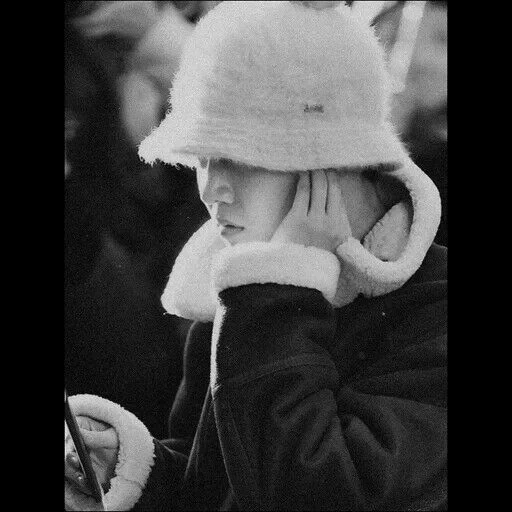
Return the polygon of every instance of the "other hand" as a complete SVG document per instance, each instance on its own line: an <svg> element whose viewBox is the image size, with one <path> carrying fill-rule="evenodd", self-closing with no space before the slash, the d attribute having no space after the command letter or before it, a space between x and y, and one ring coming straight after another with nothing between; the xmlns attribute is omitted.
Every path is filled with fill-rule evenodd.
<svg viewBox="0 0 512 512"><path fill-rule="evenodd" d="M119 442L115 429L107 424L85 416L78 416L76 419L86 446L89 451L93 468L100 484L104 490L108 489L110 481L114 475L118 456ZM70 434L66 430L65 439L65 502L66 510L102 510L101 505L90 496L76 453Z"/></svg>
<svg viewBox="0 0 512 512"><path fill-rule="evenodd" d="M297 243L306 246L313 246L333 252L338 246L349 238L352 234L346 211L345 204L342 195L339 177L336 171L329 171L320 170L300 173L297 189L293 205L273 235L272 241Z"/></svg>

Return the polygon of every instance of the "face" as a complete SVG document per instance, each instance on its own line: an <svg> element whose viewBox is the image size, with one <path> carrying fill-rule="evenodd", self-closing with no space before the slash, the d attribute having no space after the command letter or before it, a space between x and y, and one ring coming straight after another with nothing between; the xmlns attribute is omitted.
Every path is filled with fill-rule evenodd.
<svg viewBox="0 0 512 512"><path fill-rule="evenodd" d="M200 197L207 208L212 219L217 222L220 236L230 245L254 241L269 241L291 207L295 194L297 178L296 173L272 172L265 169L236 163L226 159L200 159L197 171L197 180Z"/></svg>

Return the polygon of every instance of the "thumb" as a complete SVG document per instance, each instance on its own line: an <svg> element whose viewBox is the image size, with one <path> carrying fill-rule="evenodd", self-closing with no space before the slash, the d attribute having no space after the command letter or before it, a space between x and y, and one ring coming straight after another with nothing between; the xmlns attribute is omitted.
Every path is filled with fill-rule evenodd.
<svg viewBox="0 0 512 512"><path fill-rule="evenodd" d="M102 431L95 431L85 430L81 429L81 433L83 437L84 441L88 448L107 448L116 449L119 443L117 434L114 428L110 428Z"/></svg>

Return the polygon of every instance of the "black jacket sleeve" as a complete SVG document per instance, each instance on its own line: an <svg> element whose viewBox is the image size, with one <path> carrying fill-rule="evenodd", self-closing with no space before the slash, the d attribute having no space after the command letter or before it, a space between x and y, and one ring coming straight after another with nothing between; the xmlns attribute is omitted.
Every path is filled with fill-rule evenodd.
<svg viewBox="0 0 512 512"><path fill-rule="evenodd" d="M153 440L155 447L155 463L152 469L141 497L135 505L132 510L151 511L159 511L180 510L181 490L187 462L187 456L176 450L172 440L166 441L159 441Z"/></svg>
<svg viewBox="0 0 512 512"><path fill-rule="evenodd" d="M443 492L446 451L446 420L444 404L416 399L401 388L417 378L436 381L439 376L426 360L420 370L402 360L398 369L392 365L377 378L358 387L358 381L343 384L331 353L336 331L336 313L319 291L299 287L269 284L254 284L224 289L220 294L221 306L213 328L211 381L216 424L228 477L240 508L250 510L404 510L417 505L429 509L437 507ZM390 393L393 386L401 392Z"/></svg>
<svg viewBox="0 0 512 512"><path fill-rule="evenodd" d="M155 447L155 462L143 493L133 510L180 510L189 508L184 497L186 470L193 441L209 382L211 324L195 322L191 327L188 333L183 356L183 377L170 414L169 423L169 439L163 440L153 440Z"/></svg>

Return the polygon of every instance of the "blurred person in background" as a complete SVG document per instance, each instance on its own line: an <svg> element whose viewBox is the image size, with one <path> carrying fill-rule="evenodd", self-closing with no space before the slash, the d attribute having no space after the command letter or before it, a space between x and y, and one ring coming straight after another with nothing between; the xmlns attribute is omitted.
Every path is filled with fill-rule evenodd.
<svg viewBox="0 0 512 512"><path fill-rule="evenodd" d="M404 92L397 100L396 106L400 105L403 110L402 115L404 119L403 139L408 144L411 154L420 167L432 178L439 190L443 207L440 227L436 239L438 243L447 246L448 240L447 211L448 213L447 115L447 2L435 1L426 3L419 30Z"/></svg>
<svg viewBox="0 0 512 512"><path fill-rule="evenodd" d="M433 243L440 220L440 195L432 181L415 165L389 121L391 86L382 50L373 32L338 2L222 2L201 20L187 42L171 94L172 110L138 148L143 159L194 168L198 190L211 218L191 237L177 258L161 300L168 312L194 321L185 346L183 379L171 412L169 439L157 440L135 414L99 396L82 395L70 397L95 462L109 510L446 510L446 248ZM99 510L99 505L87 497L77 462L68 440L66 462L66 509Z"/></svg>
<svg viewBox="0 0 512 512"><path fill-rule="evenodd" d="M139 125L157 124L163 113L163 91L153 96L145 90L148 109L134 113L125 111L126 77L133 69L128 64L133 51L160 19L143 12L135 26L139 28L128 37L125 24L114 40L111 27L114 19L119 22L120 13L101 26L97 2L65 2L65 340L65 381L69 393L92 393L108 397L137 412L155 435L163 436L167 431L168 411L180 381L184 329L188 324L166 314L160 303L160 296L175 257L186 240L204 219L194 181L190 175L164 164L148 169L139 159L134 138ZM151 61L155 74L160 64L169 73L178 60L180 48L177 44L165 56L158 55ZM180 23L186 23L180 18L168 28L177 30L176 40L183 36ZM151 49L145 45L146 61L150 61ZM137 62L141 67L143 60L139 53ZM103 9L112 3L99 3Z"/></svg>
<svg viewBox="0 0 512 512"><path fill-rule="evenodd" d="M435 241L446 246L448 242L447 217L447 67L447 2L439 1L427 2L380 2L386 4L373 22L380 39L386 47L391 72L398 75L399 86L392 99L392 118L414 160L432 179L440 191L442 206L442 214L440 226ZM369 4L378 2L355 2L355 4Z"/></svg>

